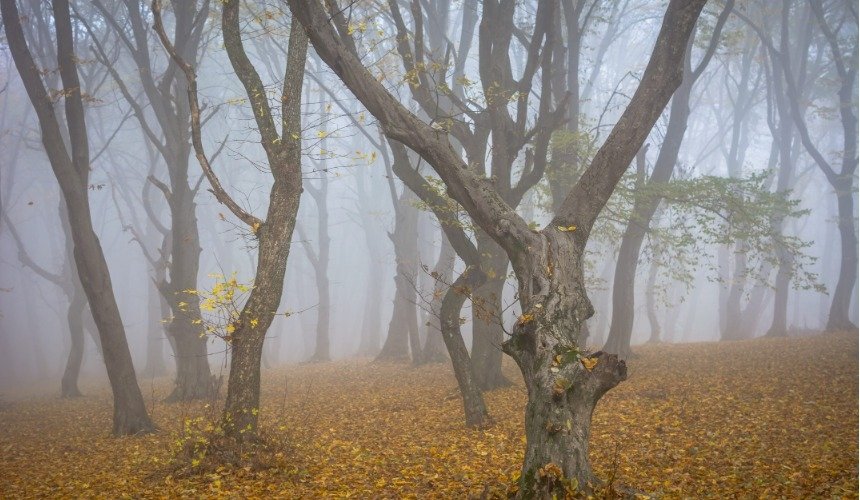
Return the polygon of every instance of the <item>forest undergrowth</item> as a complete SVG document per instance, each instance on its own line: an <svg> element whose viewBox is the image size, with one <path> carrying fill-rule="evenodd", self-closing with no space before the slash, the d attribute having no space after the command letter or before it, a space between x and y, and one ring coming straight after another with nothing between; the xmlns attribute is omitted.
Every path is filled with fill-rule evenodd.
<svg viewBox="0 0 860 500"><path fill-rule="evenodd" d="M292 366L264 371L261 425L270 446L264 468L226 467L188 476L174 474L177 453L204 434L220 410L220 401L168 405L161 402L172 387L169 378L140 381L160 433L139 437L110 437L111 399L106 387L83 384L85 397L67 401L49 395L19 399L4 395L0 411L0 497L284 497L458 498L503 495L518 473L524 447L522 422L525 393L521 382L486 395L494 424L483 430L465 430L457 387L448 364L416 368L356 360ZM831 334L808 338L766 339L739 342L641 346L629 366L629 379L604 396L595 413L591 441L592 460L598 477L659 497L763 498L856 498L858 490L858 339L856 334ZM505 365L510 380L519 380L515 366Z"/></svg>

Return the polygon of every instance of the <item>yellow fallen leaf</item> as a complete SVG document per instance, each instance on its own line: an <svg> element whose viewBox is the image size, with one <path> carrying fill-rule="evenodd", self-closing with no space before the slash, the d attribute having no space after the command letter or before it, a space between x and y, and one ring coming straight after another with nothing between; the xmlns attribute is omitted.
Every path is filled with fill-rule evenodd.
<svg viewBox="0 0 860 500"><path fill-rule="evenodd" d="M598 358L594 357L596 358L581 358L581 362L586 369L590 372L596 366L598 362Z"/></svg>

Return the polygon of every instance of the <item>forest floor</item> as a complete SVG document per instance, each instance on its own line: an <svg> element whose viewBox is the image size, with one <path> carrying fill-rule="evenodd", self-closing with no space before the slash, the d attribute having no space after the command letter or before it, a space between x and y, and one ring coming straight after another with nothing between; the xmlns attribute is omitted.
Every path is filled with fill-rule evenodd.
<svg viewBox="0 0 860 500"><path fill-rule="evenodd" d="M522 423L525 394L521 383L486 394L494 424L482 432L463 428L459 396L448 364L415 368L399 365L373 364L361 360L286 367L265 371L261 420L267 438L281 449L270 457L273 467L259 471L229 468L181 479L167 473L179 447L216 416L219 403L161 404L170 388L169 378L141 383L161 433L140 437L114 438L109 435L111 413L110 394L104 386L84 385L85 397L70 401L46 396L4 402L0 407L0 497L242 497L421 497L463 498L504 492L519 467L524 447ZM604 396L595 413L590 452L597 475L661 498L788 498L858 497L858 335L831 334L812 338L762 339L741 342L641 346L629 366L629 379ZM511 381L519 378L514 366L505 365Z"/></svg>

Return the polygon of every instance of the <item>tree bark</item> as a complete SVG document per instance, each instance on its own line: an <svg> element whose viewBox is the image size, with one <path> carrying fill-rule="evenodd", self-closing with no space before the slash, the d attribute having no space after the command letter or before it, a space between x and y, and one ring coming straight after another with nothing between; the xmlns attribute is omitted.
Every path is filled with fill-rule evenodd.
<svg viewBox="0 0 860 500"><path fill-rule="evenodd" d="M81 289L77 286L70 302L67 314L67 319L71 342L69 355L61 382L61 396L65 398L74 398L82 395L78 387L78 381L84 353L84 335L83 316L87 308L86 297Z"/></svg>
<svg viewBox="0 0 860 500"><path fill-rule="evenodd" d="M70 12L67 0L53 0L54 25L56 30L58 62L64 89L64 102L71 149L66 147L54 109L54 105L45 88L38 69L27 46L15 0L1 0L0 4L7 40L16 66L39 119L42 141L66 203L74 246L74 258L79 277L99 331L103 355L114 398L113 433L117 435L136 434L155 430L149 417L137 381L121 318L114 295L108 267L98 238L93 228L88 198L89 158L88 141L81 87L77 72Z"/></svg>
<svg viewBox="0 0 860 500"><path fill-rule="evenodd" d="M479 269L467 268L454 282L445 294L440 309L440 320L441 334L451 359L453 368L463 402L466 425L470 427L481 427L487 422L488 412L474 370L473 364L460 331L460 311L469 293L483 283L486 277Z"/></svg>
<svg viewBox="0 0 860 500"><path fill-rule="evenodd" d="M313 266L318 298L315 352L309 361L314 362L323 362L331 360L330 333L331 298L328 271L331 241L329 234L328 191L328 172L323 162L321 170L321 184L319 188L308 185L307 190L311 193L317 208L317 254L313 254L309 244L304 244ZM321 147L326 150L326 144L324 139Z"/></svg>
<svg viewBox="0 0 860 500"><path fill-rule="evenodd" d="M418 265L417 260L417 229L418 211L412 204L417 199L409 189L404 189L397 200L395 227L393 233L388 234L394 246L396 269L394 278L395 290L394 305L386 339L380 352L376 357L376 361L409 361L411 337L417 335L416 282Z"/></svg>
<svg viewBox="0 0 860 500"><path fill-rule="evenodd" d="M827 322L827 331L855 331L858 327L850 319L851 298L857 282L858 266L858 242L854 219L856 215L854 205L854 195L856 191L853 180L853 176L843 176L836 184L838 215L838 226L841 246L840 265L840 273L834 291Z"/></svg>
<svg viewBox="0 0 860 500"><path fill-rule="evenodd" d="M422 350L421 360L422 364L435 363L442 363L447 361L446 346L444 339L441 333L441 310L447 282L452 284L456 257L456 253L443 231L439 257L432 271L433 282L433 293L430 303L431 310L427 319L425 344Z"/></svg>
<svg viewBox="0 0 860 500"><path fill-rule="evenodd" d="M657 316L656 303L656 295L655 291L658 266L656 262L652 261L650 266L649 273L646 285L646 309L651 332L649 343L657 343L661 342L661 332L659 320Z"/></svg>
<svg viewBox="0 0 860 500"><path fill-rule="evenodd" d="M478 233L478 251L482 258L481 268L487 276L486 283L474 292L472 315L473 345L471 354L478 385L486 391L511 385L502 373L502 352L501 347L504 337L501 314L502 306L502 296L507 275L508 260L502 249L486 235Z"/></svg>

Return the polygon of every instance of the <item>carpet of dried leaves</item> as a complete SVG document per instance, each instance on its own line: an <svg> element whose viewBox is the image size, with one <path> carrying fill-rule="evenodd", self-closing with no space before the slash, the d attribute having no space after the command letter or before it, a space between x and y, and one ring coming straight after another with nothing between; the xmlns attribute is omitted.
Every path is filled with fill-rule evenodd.
<svg viewBox="0 0 860 500"><path fill-rule="evenodd" d="M111 409L109 395L103 387L83 385L88 397L70 401L49 397L7 400L0 409L0 497L297 497L335 497L460 498L504 491L520 462L523 448L522 413L525 396L521 383L487 394L494 424L485 431L469 431L462 426L459 396L448 366L411 367L348 361L324 364L295 366L266 371L261 416L267 437L282 448L272 456L273 467L260 471L227 469L182 479L165 473L184 439L186 422L198 424L217 415L218 402L168 405L158 402L170 389L169 379L142 382L160 434L116 439L109 436ZM630 364L630 379L605 396L595 413L590 447L597 475L663 498L787 498L858 497L858 340L856 334L797 339L763 339L746 342L643 346ZM512 380L518 376L513 366L505 366Z"/></svg>

